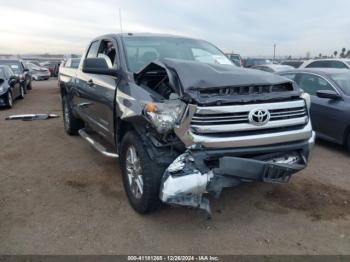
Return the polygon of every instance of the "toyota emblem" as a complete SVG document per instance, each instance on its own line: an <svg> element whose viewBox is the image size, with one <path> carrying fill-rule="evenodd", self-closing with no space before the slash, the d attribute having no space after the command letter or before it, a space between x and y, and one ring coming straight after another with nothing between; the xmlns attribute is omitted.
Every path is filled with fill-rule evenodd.
<svg viewBox="0 0 350 262"><path fill-rule="evenodd" d="M270 112L266 109L255 109L251 111L249 115L249 122L252 124L260 126L266 124L270 119Z"/></svg>

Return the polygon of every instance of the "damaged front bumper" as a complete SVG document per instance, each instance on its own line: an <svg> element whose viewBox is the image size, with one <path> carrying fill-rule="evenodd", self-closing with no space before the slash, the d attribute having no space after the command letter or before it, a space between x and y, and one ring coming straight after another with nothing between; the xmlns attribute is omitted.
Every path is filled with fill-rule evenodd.
<svg viewBox="0 0 350 262"><path fill-rule="evenodd" d="M210 216L211 213L208 199L203 194L210 193L218 198L223 188L236 186L243 182L261 181L275 183L287 183L292 175L306 167L310 157L310 153L315 141L315 134L313 131L312 136L309 140L290 144L260 147L231 149L209 150L188 150L177 158L167 169L163 176L160 192L160 199L164 202L170 204L199 208L207 211Z"/></svg>

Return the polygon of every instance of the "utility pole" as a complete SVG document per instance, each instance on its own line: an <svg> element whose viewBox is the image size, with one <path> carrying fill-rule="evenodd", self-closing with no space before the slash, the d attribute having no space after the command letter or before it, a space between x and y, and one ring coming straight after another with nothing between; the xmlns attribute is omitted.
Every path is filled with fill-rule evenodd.
<svg viewBox="0 0 350 262"><path fill-rule="evenodd" d="M274 44L274 51L273 60L275 63L276 53L276 44Z"/></svg>

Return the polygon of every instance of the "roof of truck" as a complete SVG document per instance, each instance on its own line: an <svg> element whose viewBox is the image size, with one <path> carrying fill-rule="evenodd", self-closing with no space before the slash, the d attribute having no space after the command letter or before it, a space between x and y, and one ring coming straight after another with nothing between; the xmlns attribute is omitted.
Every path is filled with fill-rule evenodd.
<svg viewBox="0 0 350 262"><path fill-rule="evenodd" d="M137 33L127 32L129 33L124 33L108 34L99 36L94 39L94 40L98 40L98 39L111 37L115 38L120 37L160 37L177 38L196 39L196 38L186 36L169 34L153 33Z"/></svg>

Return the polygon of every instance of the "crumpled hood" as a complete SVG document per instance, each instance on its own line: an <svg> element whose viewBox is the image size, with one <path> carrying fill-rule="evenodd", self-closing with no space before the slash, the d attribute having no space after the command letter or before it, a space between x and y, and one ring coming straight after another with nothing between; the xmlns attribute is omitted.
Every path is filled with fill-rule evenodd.
<svg viewBox="0 0 350 262"><path fill-rule="evenodd" d="M251 101L257 98L257 94L243 95L226 95L220 98L216 97L203 98L199 97L199 91L207 89L222 87L247 86L263 86L276 85L290 82L293 86L293 91L289 92L284 92L280 94L275 93L265 94L258 94L260 100L264 100L272 98L285 98L293 96L299 96L301 92L294 82L276 74L269 73L258 70L241 68L229 65L209 64L191 61L176 59L160 59L149 64L138 73L134 75L136 79L141 76L146 72L159 67L165 69L168 75L170 83L180 96L188 96L192 99L200 103L211 103L220 100L221 103L234 102L246 102Z"/></svg>
<svg viewBox="0 0 350 262"><path fill-rule="evenodd" d="M264 72L259 70L247 69L229 65L211 64L175 59L163 59L154 63L161 65L161 64L167 68L176 72L184 90L191 89L201 89L219 87L232 86L261 85L267 85L278 84L288 82L286 78L273 74Z"/></svg>

